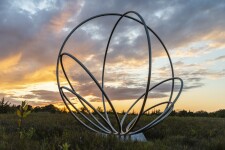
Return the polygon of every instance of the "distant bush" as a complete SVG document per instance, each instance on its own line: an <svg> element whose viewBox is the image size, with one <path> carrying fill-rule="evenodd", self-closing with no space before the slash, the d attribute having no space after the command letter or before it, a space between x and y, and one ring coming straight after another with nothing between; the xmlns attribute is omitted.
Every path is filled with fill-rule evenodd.
<svg viewBox="0 0 225 150"><path fill-rule="evenodd" d="M184 110L177 111L173 110L170 115L170 116L189 117L216 117L225 118L225 109L223 109L213 112L209 112L201 110L196 112L195 112ZM67 111L65 108L63 109L62 110L52 104L48 104L50 105L42 106L43 107L37 106L34 108L30 105L28 105L28 110L30 110L33 112L41 112L60 113L67 113ZM10 105L10 103L3 98L2 98L0 102L0 114L5 113L15 113L19 106L14 105ZM151 112L147 112L146 115L160 115L162 112L159 110L154 110ZM80 111L84 113L88 113L88 112L85 107L81 107L80 110ZM95 108L101 113L103 113L103 109L100 107ZM112 114L113 113L112 110L107 110L108 114ZM126 112L122 111L121 113L117 113L119 114L123 114ZM129 114L136 114L134 111ZM76 113L75 111L74 113ZM94 111L93 113L95 113Z"/></svg>
<svg viewBox="0 0 225 150"><path fill-rule="evenodd" d="M225 118L225 109L221 109L221 110L216 111L210 114L212 115L210 116L219 117Z"/></svg>
<svg viewBox="0 0 225 150"><path fill-rule="evenodd" d="M42 107L40 107L38 106L33 109L33 112L49 112L54 113L59 112L57 113L62 112L59 108L56 107L52 104L50 104Z"/></svg>
<svg viewBox="0 0 225 150"><path fill-rule="evenodd" d="M216 117L225 118L225 109L223 109L213 112L208 113L208 112L202 110L194 112L184 110L178 111L172 111L170 115L172 116L187 117Z"/></svg>
<svg viewBox="0 0 225 150"><path fill-rule="evenodd" d="M202 117L208 117L210 115L205 111L202 110L200 111L195 112L195 116Z"/></svg>

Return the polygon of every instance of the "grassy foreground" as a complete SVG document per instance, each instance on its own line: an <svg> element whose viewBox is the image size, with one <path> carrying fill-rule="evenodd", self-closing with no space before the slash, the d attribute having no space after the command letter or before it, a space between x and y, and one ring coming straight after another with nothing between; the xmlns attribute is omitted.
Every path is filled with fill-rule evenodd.
<svg viewBox="0 0 225 150"><path fill-rule="evenodd" d="M119 149L127 150L152 149L193 149L216 149L220 150L225 149L225 118L193 117L169 117L159 125L145 132L148 142L122 141L113 136L103 136L92 132L83 127L69 114L36 113L32 113L29 117L24 120L23 125L23 134L20 138L17 122L18 118L15 114L0 114L0 150L9 149L21 150L32 149L40 149L44 150L62 149L65 145L70 144L69 149L79 150L80 149L84 150ZM145 116L144 122L152 118L148 116Z"/></svg>

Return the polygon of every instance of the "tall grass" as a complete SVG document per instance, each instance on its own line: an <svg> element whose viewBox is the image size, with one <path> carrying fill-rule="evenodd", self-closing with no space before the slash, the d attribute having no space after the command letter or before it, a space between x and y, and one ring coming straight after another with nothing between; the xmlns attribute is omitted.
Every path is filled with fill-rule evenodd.
<svg viewBox="0 0 225 150"><path fill-rule="evenodd" d="M85 149L89 150L109 149L130 149L128 150L137 149L175 149L225 149L225 118L192 117L169 117L160 124L144 133L148 141L149 142L124 141L120 141L117 137L109 135L110 136L105 136L91 132L86 129L81 125L69 114L63 113L59 114L45 113L31 113L29 117L23 122L23 127L27 135L20 140L17 134L18 131L17 118L16 114L0 114L0 149L13 149L17 150L32 149L62 149L62 146L66 143L70 145L68 149ZM150 116L143 116L142 120L142 124L138 124L138 126L142 126L153 118ZM29 131L33 127L33 132Z"/></svg>

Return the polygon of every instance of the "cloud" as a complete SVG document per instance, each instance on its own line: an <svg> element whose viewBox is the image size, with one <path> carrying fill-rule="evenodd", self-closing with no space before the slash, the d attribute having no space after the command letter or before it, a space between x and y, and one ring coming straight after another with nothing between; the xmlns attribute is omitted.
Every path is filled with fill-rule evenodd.
<svg viewBox="0 0 225 150"><path fill-rule="evenodd" d="M225 59L225 55L221 56L218 57L214 59L216 60L220 60L224 61Z"/></svg>
<svg viewBox="0 0 225 150"><path fill-rule="evenodd" d="M198 88L204 86L204 84L202 83L197 83L197 84L189 86L184 86L184 90L193 89L194 88Z"/></svg>
<svg viewBox="0 0 225 150"><path fill-rule="evenodd" d="M22 2L1 0L0 5L0 42L0 66L2 70L0 74L1 89L14 88L25 85L29 83L37 83L49 81L55 81L55 69L56 61L61 44L71 30L82 21L94 15L109 12L123 13L127 11L132 10L139 12L143 17L148 25L161 37L171 54L172 58L198 57L202 57L217 50L223 50L225 47L225 36L224 32L225 28L225 2L213 2L209 0L203 2L193 0L184 2L173 0L168 2L162 1L145 1L141 2L133 0L129 1L110 0L105 2L99 0L87 1L23 1ZM109 47L109 51L107 59L106 84L113 99L118 99L133 98L138 96L143 89L145 76L140 68L146 69L148 61L148 55L145 32L142 26L128 19L123 19L116 29ZM100 82L102 63L106 44L112 28L118 17L104 17L92 21L86 24L72 35L65 47L65 51L68 51L81 60ZM204 86L204 79L218 79L224 77L224 71L205 66L199 64L176 60L174 64L177 76L179 76L185 80L185 89L198 88ZM76 66L68 67L72 80L77 81L79 86L86 83L85 88L79 87L83 95L93 94L97 92L93 86L89 87L89 78L81 73L79 74L73 74L74 71L81 71ZM165 54L158 40L150 33L151 38L154 61L164 57ZM48 99L52 101L59 98L50 95L55 93L53 93L45 91L33 91L36 96L40 99ZM160 76L156 73L152 80L160 81L161 76L165 76L169 73L167 67L159 67L161 71ZM169 85L164 85L162 89L157 90L162 94L154 97L163 97L168 90L163 89ZM224 56L221 54L212 61L224 61ZM32 98L28 93L25 97ZM122 95L116 95L117 91ZM71 66L76 63L69 63Z"/></svg>
<svg viewBox="0 0 225 150"><path fill-rule="evenodd" d="M50 91L46 90L33 90L31 91L33 95L34 95L40 99L49 100L53 101L57 101L61 100L61 98L59 92ZM29 97L29 95L25 95L25 97Z"/></svg>
<svg viewBox="0 0 225 150"><path fill-rule="evenodd" d="M111 100L131 100L139 98L142 94L144 94L146 89L145 85L142 85L138 87L131 87L124 85L122 86L117 86L119 87L111 86L105 86L104 89L105 92L110 99ZM87 100L94 101L101 101L102 98L101 97L102 95L100 90L94 82L85 82L85 84L74 84L73 86L76 91L83 97L88 96L86 95L92 96ZM149 98L163 98L168 96L168 94L171 90L171 83L165 83L161 85L149 92ZM179 90L180 89L180 85L176 83L175 82L174 90L175 92ZM151 87L156 84L157 83L151 83ZM193 87L189 87L186 89L190 89Z"/></svg>
<svg viewBox="0 0 225 150"><path fill-rule="evenodd" d="M0 93L0 97L2 97L0 99L5 96L5 93Z"/></svg>
<svg viewBox="0 0 225 150"><path fill-rule="evenodd" d="M213 59L209 59L208 61L214 63L222 61L222 62L225 61L225 55L224 55L217 57Z"/></svg>
<svg viewBox="0 0 225 150"><path fill-rule="evenodd" d="M29 104L34 106L39 105L46 105L50 103L53 104L60 105L58 106L62 105L63 102L61 97L59 93L60 92L45 90L33 90L28 92L30 93L28 94L24 94L20 95L12 94L0 93L0 97L2 97L4 96L6 100L13 104L19 105L20 104L22 100L26 100ZM72 94L68 92L65 92L69 99L71 99L74 104L76 104L76 99L73 98L76 97Z"/></svg>
<svg viewBox="0 0 225 150"><path fill-rule="evenodd" d="M188 78L188 81L192 82L193 81L198 82L202 80L202 78L198 77L194 77L192 78Z"/></svg>
<svg viewBox="0 0 225 150"><path fill-rule="evenodd" d="M184 90L186 91L194 88L198 88L202 87L206 85L205 80L215 80L220 79L225 77L225 73L224 70L215 70L212 66L212 64L205 65L208 61L207 59L206 62L202 63L184 63L184 62L180 60L178 61L173 63L174 68L175 72L175 76L180 77L184 82ZM162 76L168 76L168 74L170 69L168 65L163 67L162 67L158 70L162 70L161 75ZM220 56L219 60L221 58ZM216 58L215 60L217 60ZM214 59L213 60L214 62Z"/></svg>
<svg viewBox="0 0 225 150"><path fill-rule="evenodd" d="M216 35L216 31L223 31L224 27L223 25L224 23L223 14L225 9L224 3L217 3L206 1L204 3L195 1L181 2L174 1L166 2L158 1L152 2L138 3L134 1L112 1L105 3L101 3L100 7L93 7L93 5L98 5L99 1L86 2L80 14L79 18L87 18L93 15L108 12L117 12L122 13L127 11L132 10L140 12L147 21L147 24L154 28L157 33L161 36L170 48L174 48L186 45L193 42L197 40L205 40L210 38L209 35ZM117 5L118 3L122 3L121 5ZM205 32L206 30L211 32ZM218 18L213 17L217 16ZM173 36L173 38L170 37Z"/></svg>

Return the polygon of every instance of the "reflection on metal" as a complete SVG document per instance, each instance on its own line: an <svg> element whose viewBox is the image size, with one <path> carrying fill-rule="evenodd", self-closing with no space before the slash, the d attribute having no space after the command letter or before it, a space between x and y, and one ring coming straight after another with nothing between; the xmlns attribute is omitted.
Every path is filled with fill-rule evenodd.
<svg viewBox="0 0 225 150"><path fill-rule="evenodd" d="M82 124L87 128L98 133L109 134L115 134L121 136L129 136L143 132L153 127L159 123L167 117L172 111L175 103L179 97L181 93L183 86L183 81L178 77L174 77L174 71L171 59L167 49L162 41L156 33L149 27L145 23L144 19L138 13L133 11L130 11L123 14L113 13L101 14L90 18L82 22L71 31L64 41L59 52L57 63L56 73L58 86L60 94L66 106L69 110L72 115ZM118 24L123 18L127 18L140 23L143 27L145 31L147 39L149 65L148 68L148 75L146 83L146 89L144 93L136 100L125 113L121 120L120 120L116 111L107 94L104 90L104 79L105 67L107 56L108 51L111 38ZM112 30L109 37L105 51L102 74L102 80L101 85L87 68L74 56L70 54L63 51L65 45L68 40L75 31L83 25L89 21L98 18L107 16L115 16L119 17ZM66 73L63 63L63 58L65 56L70 58L82 67L82 68L90 77L98 87L102 94L102 100L104 109L104 113L99 112L96 108L89 103L85 98L78 94L72 85ZM171 78L162 81L155 85L150 88L151 77L152 59L152 53L149 32L151 32L159 41L162 45L167 55L170 64L171 74ZM169 100L153 106L149 108L146 108L145 105L148 98L148 93L152 90L168 81L172 82L171 90ZM143 115L149 111L161 105L166 105L164 111L151 122L138 129L135 128L138 122ZM126 126L124 122L128 115L137 103L142 100L143 101L139 112ZM65 91L72 93L73 95L77 97L80 103L87 111L86 113L81 112L69 99L66 95ZM63 86L60 83L59 72L61 68L63 74L69 85L69 87ZM112 120L106 109L106 102L112 111L114 116L117 122L113 124L111 122ZM173 95L174 89L175 80L178 80L180 83L180 87L178 91L176 96ZM129 16L131 14L136 15L139 19ZM72 111L76 109L76 113Z"/></svg>

